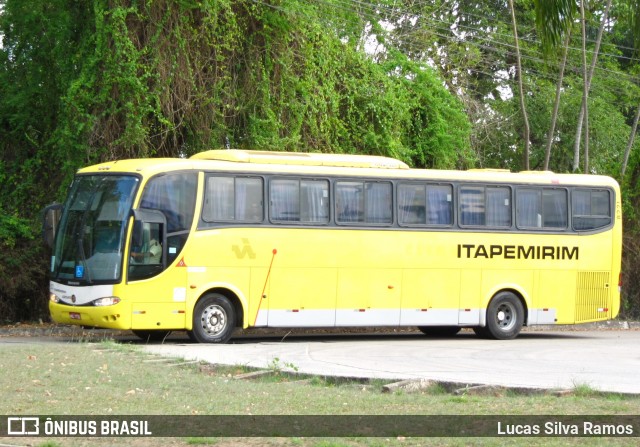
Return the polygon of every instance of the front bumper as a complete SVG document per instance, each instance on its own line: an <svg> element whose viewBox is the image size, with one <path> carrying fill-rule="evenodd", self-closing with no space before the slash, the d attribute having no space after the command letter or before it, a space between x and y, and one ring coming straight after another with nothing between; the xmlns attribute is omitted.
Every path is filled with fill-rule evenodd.
<svg viewBox="0 0 640 447"><path fill-rule="evenodd" d="M54 322L62 324L75 325L123 330L127 330L131 328L131 307L129 303L123 302L110 306L74 306L50 301L49 304L50 315Z"/></svg>

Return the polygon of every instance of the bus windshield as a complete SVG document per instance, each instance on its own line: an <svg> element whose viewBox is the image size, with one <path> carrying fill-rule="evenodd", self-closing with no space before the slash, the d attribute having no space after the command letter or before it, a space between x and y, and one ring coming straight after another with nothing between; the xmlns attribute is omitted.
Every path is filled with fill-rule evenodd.
<svg viewBox="0 0 640 447"><path fill-rule="evenodd" d="M139 181L137 177L125 175L86 175L76 177L70 189L60 222L51 259L51 280L73 284L112 283L118 281L121 275L127 221Z"/></svg>

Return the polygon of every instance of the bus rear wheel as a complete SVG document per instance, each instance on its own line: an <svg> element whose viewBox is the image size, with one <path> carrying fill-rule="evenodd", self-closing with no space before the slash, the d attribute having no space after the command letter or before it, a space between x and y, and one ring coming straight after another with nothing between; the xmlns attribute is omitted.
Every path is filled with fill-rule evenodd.
<svg viewBox="0 0 640 447"><path fill-rule="evenodd" d="M428 336L441 337L446 337L455 336L459 331L460 333L461 328L457 326L419 326L418 329L424 334Z"/></svg>
<svg viewBox="0 0 640 447"><path fill-rule="evenodd" d="M487 310L487 318L486 326L482 328L474 328L475 333L481 337L502 340L507 340L515 338L519 334L524 322L524 308L518 297L513 292L500 292L492 299Z"/></svg>
<svg viewBox="0 0 640 447"><path fill-rule="evenodd" d="M223 295L215 293L211 293L204 296L199 300L194 309L193 320L193 329L189 333L189 337L193 340L202 343L224 343L230 339L235 326L235 310L229 299Z"/></svg>

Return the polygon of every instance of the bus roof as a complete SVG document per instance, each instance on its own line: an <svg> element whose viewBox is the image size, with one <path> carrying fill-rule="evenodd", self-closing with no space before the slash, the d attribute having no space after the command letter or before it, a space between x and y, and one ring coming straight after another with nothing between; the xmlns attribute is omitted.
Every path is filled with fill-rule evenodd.
<svg viewBox="0 0 640 447"><path fill-rule="evenodd" d="M515 173L505 169L471 169L466 171L423 169L412 169L401 161L386 157L362 155L255 151L247 150L211 150L196 154L188 159L177 158L133 159L107 162L78 170L82 174L99 172L120 173L137 173L149 176L165 172L194 169L208 171L252 172L257 173L271 172L286 175L308 175L374 177L439 181L443 182L458 181L529 184L610 186L618 190L618 183L612 178L600 175L570 174L560 174L549 171L526 171Z"/></svg>
<svg viewBox="0 0 640 447"><path fill-rule="evenodd" d="M343 154L310 153L292 152L262 151L236 150L210 150L193 155L190 159L214 160L261 164L274 164L343 167L394 169L410 169L408 165L401 161L391 158L379 156Z"/></svg>

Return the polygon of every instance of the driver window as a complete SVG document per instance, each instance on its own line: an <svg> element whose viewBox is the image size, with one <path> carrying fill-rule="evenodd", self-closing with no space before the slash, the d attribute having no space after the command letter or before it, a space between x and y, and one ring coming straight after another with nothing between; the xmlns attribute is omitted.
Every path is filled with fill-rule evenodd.
<svg viewBox="0 0 640 447"><path fill-rule="evenodd" d="M135 222L134 234L139 235L132 242L129 259L129 279L143 279L151 277L161 272L163 268L163 256L162 237L162 225L158 223ZM143 225L140 232L140 225Z"/></svg>
<svg viewBox="0 0 640 447"><path fill-rule="evenodd" d="M134 241L135 245L132 245L131 252L131 259L134 264L162 264L162 252L160 224L156 223L145 223L136 223L143 225L142 232L142 239L139 241Z"/></svg>

